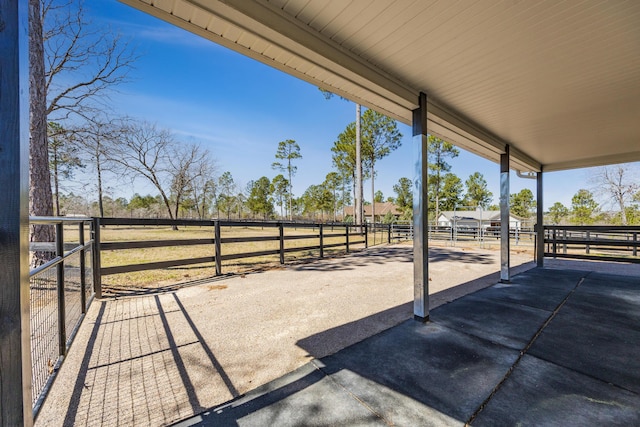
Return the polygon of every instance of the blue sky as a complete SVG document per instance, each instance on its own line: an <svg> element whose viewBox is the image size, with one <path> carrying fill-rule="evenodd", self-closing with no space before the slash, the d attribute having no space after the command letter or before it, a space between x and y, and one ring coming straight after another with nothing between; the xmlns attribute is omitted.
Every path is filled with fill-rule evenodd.
<svg viewBox="0 0 640 427"><path fill-rule="evenodd" d="M293 181L293 193L299 197L309 185L320 184L332 169L331 148L338 135L355 117L355 104L336 98L327 101L316 87L113 0L86 2L87 17L96 23L109 25L131 42L141 56L130 75L132 81L119 87L111 97L117 113L149 121L170 129L182 140L198 142L209 149L216 160L219 173L229 170L237 183L243 187L251 180L266 176L272 179L278 172L271 169L278 141L294 138L300 146L303 158L297 162L298 172ZM403 176L411 177L412 166L411 129L406 125L398 124L403 136L402 146L377 164L376 189L382 190L385 197L394 196L392 186ZM545 209L558 200L569 207L571 198L579 188L589 188L587 169L545 174ZM497 204L499 189L499 165L463 151L459 157L451 160L453 170L463 181L473 172L480 171L487 181ZM138 181L135 188L119 186L114 191L114 195L129 197L135 192L156 194L151 188ZM511 193L527 188L535 192L535 181L520 179L512 174ZM370 200L370 181L365 181L365 199Z"/></svg>

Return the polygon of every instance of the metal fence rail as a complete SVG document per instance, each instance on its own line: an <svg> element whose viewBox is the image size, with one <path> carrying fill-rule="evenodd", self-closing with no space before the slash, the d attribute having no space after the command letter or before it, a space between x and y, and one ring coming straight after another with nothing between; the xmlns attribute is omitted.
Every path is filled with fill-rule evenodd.
<svg viewBox="0 0 640 427"><path fill-rule="evenodd" d="M500 240L500 232L499 227L494 227L440 226L430 225L428 229L428 239L431 240L447 241L454 245L458 242L476 242L482 244L486 242ZM396 242L413 240L413 225L409 223L395 223L390 225L390 241ZM521 244L535 244L535 234L533 230L522 228L512 228L510 231L510 237L516 245Z"/></svg>
<svg viewBox="0 0 640 427"><path fill-rule="evenodd" d="M47 261L30 272L30 306L32 377L32 397L34 416L38 413L41 406L78 328L94 296L92 275L93 239L85 240L86 231L91 231L92 220L88 218L54 218L32 217L29 224L55 227L55 242L32 243L31 251L38 253L41 259L44 253ZM76 239L69 239L69 232L76 233Z"/></svg>
<svg viewBox="0 0 640 427"><path fill-rule="evenodd" d="M545 238L545 257L564 258L640 263L638 255L640 227L636 226L544 226Z"/></svg>

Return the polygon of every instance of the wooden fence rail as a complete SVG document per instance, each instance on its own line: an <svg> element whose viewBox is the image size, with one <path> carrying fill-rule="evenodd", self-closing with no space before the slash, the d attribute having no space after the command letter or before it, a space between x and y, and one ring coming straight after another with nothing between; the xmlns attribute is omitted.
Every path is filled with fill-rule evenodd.
<svg viewBox="0 0 640 427"><path fill-rule="evenodd" d="M207 220L134 219L126 218L94 218L94 229L98 230L106 226L135 226L210 227L212 238L175 239L115 242L102 241L99 230L95 235L96 253L98 257L94 271L94 281L96 285L97 296L101 298L102 276L140 271L215 262L216 275L222 274L222 261L274 255L279 255L280 263L285 264L285 254L304 251L319 250L320 257L324 257L325 249L343 247L348 253L352 245L363 244L368 247L368 232L383 232L390 237L389 226L379 224L356 226L351 224L333 223L322 224L312 223L241 221ZM105 251L112 251L195 245L211 245L211 255L207 256L123 265L102 267L101 254ZM223 245L238 243L269 242L279 242L279 248L273 249L235 253L223 253ZM245 236L223 237L221 228L242 228L255 227L278 230L277 235L267 236ZM286 241L317 239L318 243L313 245L287 247ZM288 230L307 230L312 232L306 234L298 233L289 235L284 232ZM326 243L327 238L343 238L344 240L337 243Z"/></svg>

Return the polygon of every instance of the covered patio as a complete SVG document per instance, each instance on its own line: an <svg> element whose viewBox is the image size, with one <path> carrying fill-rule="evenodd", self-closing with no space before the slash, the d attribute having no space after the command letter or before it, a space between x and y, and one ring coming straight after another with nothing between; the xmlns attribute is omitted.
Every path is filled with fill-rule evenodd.
<svg viewBox="0 0 640 427"><path fill-rule="evenodd" d="M572 2L451 2L254 0L122 0L128 4L213 41L413 126L414 172L413 318L401 325L312 363L291 374L187 422L240 425L290 424L487 424L506 423L639 424L639 277L544 269L543 172L640 160L640 54L640 3L588 0ZM0 44L3 48L0 111L0 133L4 137L0 154L0 203L3 207L2 234L0 281L0 317L3 323L0 345L0 425L30 425L32 420L30 392L28 246L28 141L27 4L8 0L0 2L3 20ZM430 311L427 224L427 134L435 135L499 164L501 224L500 284ZM509 241L509 182L511 170L537 181L537 270L512 277Z"/></svg>
<svg viewBox="0 0 640 427"><path fill-rule="evenodd" d="M640 359L636 356L640 343L640 281L638 277L575 270L537 268L515 275L510 285L497 284L439 307L431 312L431 321L425 324L410 320L327 357L314 360L293 372L228 403L211 409L177 424L181 426L349 425L450 426L461 425L494 426L498 425L627 426L640 424Z"/></svg>

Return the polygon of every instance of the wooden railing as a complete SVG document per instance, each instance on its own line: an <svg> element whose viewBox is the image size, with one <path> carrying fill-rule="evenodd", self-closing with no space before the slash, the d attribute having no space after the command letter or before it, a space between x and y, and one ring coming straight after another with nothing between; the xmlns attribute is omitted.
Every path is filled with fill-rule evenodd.
<svg viewBox="0 0 640 427"><path fill-rule="evenodd" d="M97 257L94 272L94 279L97 297L101 297L103 276L131 272L207 263L215 263L215 275L222 275L222 261L259 257L279 254L280 263L285 264L285 255L294 252L318 250L320 257L324 257L325 249L343 247L348 253L351 246L361 244L368 245L368 225L358 226L340 223L322 224L314 223L272 222L204 220L137 219L121 218L94 218L94 229L97 230L95 240ZM211 245L210 255L205 256L102 267L102 255L106 251L184 246ZM107 226L140 226L203 227L211 230L204 233L210 236L205 238L126 241L106 241L101 238L101 228ZM231 228L247 228L258 227L262 229L278 229L274 235L224 237L221 230ZM242 243L267 242L278 242L277 248L258 251L223 251L223 245L228 248L229 244ZM314 244L302 246L293 245L289 246L285 243L298 240L315 240ZM289 234L286 230L305 230L306 233ZM332 239L334 243L328 243L327 239ZM371 231L381 231L373 227ZM339 238L340 242L335 242L335 238Z"/></svg>

